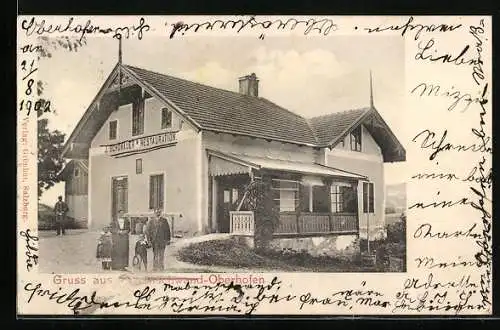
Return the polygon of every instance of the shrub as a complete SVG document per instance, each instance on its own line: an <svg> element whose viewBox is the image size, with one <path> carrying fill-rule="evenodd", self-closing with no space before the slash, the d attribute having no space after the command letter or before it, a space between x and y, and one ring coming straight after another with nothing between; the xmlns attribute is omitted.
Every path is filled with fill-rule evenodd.
<svg viewBox="0 0 500 330"><path fill-rule="evenodd" d="M53 209L43 204L39 204L38 211L38 230L55 230L55 221L54 216ZM67 217L66 221L65 228L70 229L84 229L88 227L85 221L80 221L70 217Z"/></svg>
<svg viewBox="0 0 500 330"><path fill-rule="evenodd" d="M390 224L386 226L387 234L387 241L395 243L400 242L405 243L406 241L406 218L403 214L401 221L398 221Z"/></svg>
<svg viewBox="0 0 500 330"><path fill-rule="evenodd" d="M269 241L271 240L274 229L279 223L279 213L273 201L269 196L271 189L271 180L267 178L252 181L246 188L247 192L247 197L243 204L243 209L254 211L255 227L255 245L257 250L263 250L267 249Z"/></svg>

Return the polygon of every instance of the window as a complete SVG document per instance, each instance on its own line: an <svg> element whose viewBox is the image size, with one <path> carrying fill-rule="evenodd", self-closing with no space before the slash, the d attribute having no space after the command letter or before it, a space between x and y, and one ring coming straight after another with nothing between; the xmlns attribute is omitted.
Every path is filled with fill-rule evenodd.
<svg viewBox="0 0 500 330"><path fill-rule="evenodd" d="M138 159L136 159L136 174L142 174L142 159L140 158Z"/></svg>
<svg viewBox="0 0 500 330"><path fill-rule="evenodd" d="M272 179L272 184L273 200L278 208L280 212L295 212L298 206L299 190L299 181L290 180Z"/></svg>
<svg viewBox="0 0 500 330"><path fill-rule="evenodd" d="M132 134L133 136L143 134L144 132L144 99L140 98L139 98L133 102L132 117Z"/></svg>
<svg viewBox="0 0 500 330"><path fill-rule="evenodd" d="M361 126L360 126L354 130L350 133L350 147L352 151L356 151L360 152L361 150Z"/></svg>
<svg viewBox="0 0 500 330"><path fill-rule="evenodd" d="M149 209L163 209L164 189L164 179L163 174L159 175L154 175L150 176L150 188L149 205Z"/></svg>
<svg viewBox="0 0 500 330"><path fill-rule="evenodd" d="M80 169L76 168L74 170L74 176L77 177L79 176L79 170Z"/></svg>
<svg viewBox="0 0 500 330"><path fill-rule="evenodd" d="M232 191L232 202L235 203L238 201L238 189L233 188Z"/></svg>
<svg viewBox="0 0 500 330"><path fill-rule="evenodd" d="M109 139L112 140L116 139L117 137L117 120L114 120L109 122Z"/></svg>
<svg viewBox="0 0 500 330"><path fill-rule="evenodd" d="M328 185L323 185L325 186L313 186L313 212L317 212L328 213L329 211L329 202L330 202Z"/></svg>
<svg viewBox="0 0 500 330"><path fill-rule="evenodd" d="M363 182L363 213L374 213L374 184L369 182Z"/></svg>
<svg viewBox="0 0 500 330"><path fill-rule="evenodd" d="M172 112L166 108L164 108L162 109L161 120L161 128L163 129L170 128L172 125Z"/></svg>
<svg viewBox="0 0 500 330"><path fill-rule="evenodd" d="M356 191L354 187L350 185L346 184L332 184L330 189L331 195L331 213L356 213L357 207L357 202Z"/></svg>
<svg viewBox="0 0 500 330"><path fill-rule="evenodd" d="M329 213L329 197L328 186L324 185L301 185L300 195L301 197L300 205L301 211L306 213L311 212L316 212Z"/></svg>
<svg viewBox="0 0 500 330"><path fill-rule="evenodd" d="M223 202L226 203L230 203L231 199L231 192L228 190L224 190Z"/></svg>

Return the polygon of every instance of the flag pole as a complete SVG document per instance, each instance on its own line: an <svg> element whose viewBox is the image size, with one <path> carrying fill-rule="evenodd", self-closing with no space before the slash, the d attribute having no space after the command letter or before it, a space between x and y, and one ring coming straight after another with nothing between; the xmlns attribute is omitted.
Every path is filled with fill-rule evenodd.
<svg viewBox="0 0 500 330"><path fill-rule="evenodd" d="M372 108L374 107L373 92L373 88L372 75L372 71L370 70L369 78L371 79L369 79L370 85L369 83L370 87L369 85L370 91L370 107Z"/></svg>
<svg viewBox="0 0 500 330"><path fill-rule="evenodd" d="M120 35L118 36L119 46L118 55L119 73L119 94L121 94L122 82L122 36Z"/></svg>

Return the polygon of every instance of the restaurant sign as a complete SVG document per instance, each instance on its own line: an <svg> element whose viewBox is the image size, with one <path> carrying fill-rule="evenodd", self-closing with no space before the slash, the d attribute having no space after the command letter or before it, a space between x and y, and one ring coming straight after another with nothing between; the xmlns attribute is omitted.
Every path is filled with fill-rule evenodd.
<svg viewBox="0 0 500 330"><path fill-rule="evenodd" d="M177 143L176 136L175 132L166 132L147 136L139 137L132 139L126 140L118 143L107 145L103 145L105 148L105 154L116 157L122 157L134 154L141 153L158 149L175 145Z"/></svg>

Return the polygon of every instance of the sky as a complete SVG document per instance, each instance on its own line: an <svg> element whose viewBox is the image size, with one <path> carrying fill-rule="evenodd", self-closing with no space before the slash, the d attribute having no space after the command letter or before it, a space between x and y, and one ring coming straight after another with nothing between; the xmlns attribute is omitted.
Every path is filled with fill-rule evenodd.
<svg viewBox="0 0 500 330"><path fill-rule="evenodd" d="M254 37L208 36L194 36L172 39L165 37L153 37L140 40L124 40L122 45L123 63L234 91L238 91L238 77L254 72L259 79L259 95L303 116L309 117L368 106L370 97L369 74L372 70L374 105L404 146L410 138L401 112L405 101L404 39L397 36L363 36L355 37L351 36L311 37L267 37L263 40ZM62 48L53 51L51 58L40 59L38 77L45 82L44 96L51 101L51 106L57 111L48 115L50 128L59 130L69 136L118 60L118 40L107 37L90 37L84 46L74 53ZM385 178L387 184L405 181L404 163L385 164ZM63 195L65 185L61 183L42 194L41 203L53 204L58 195Z"/></svg>

